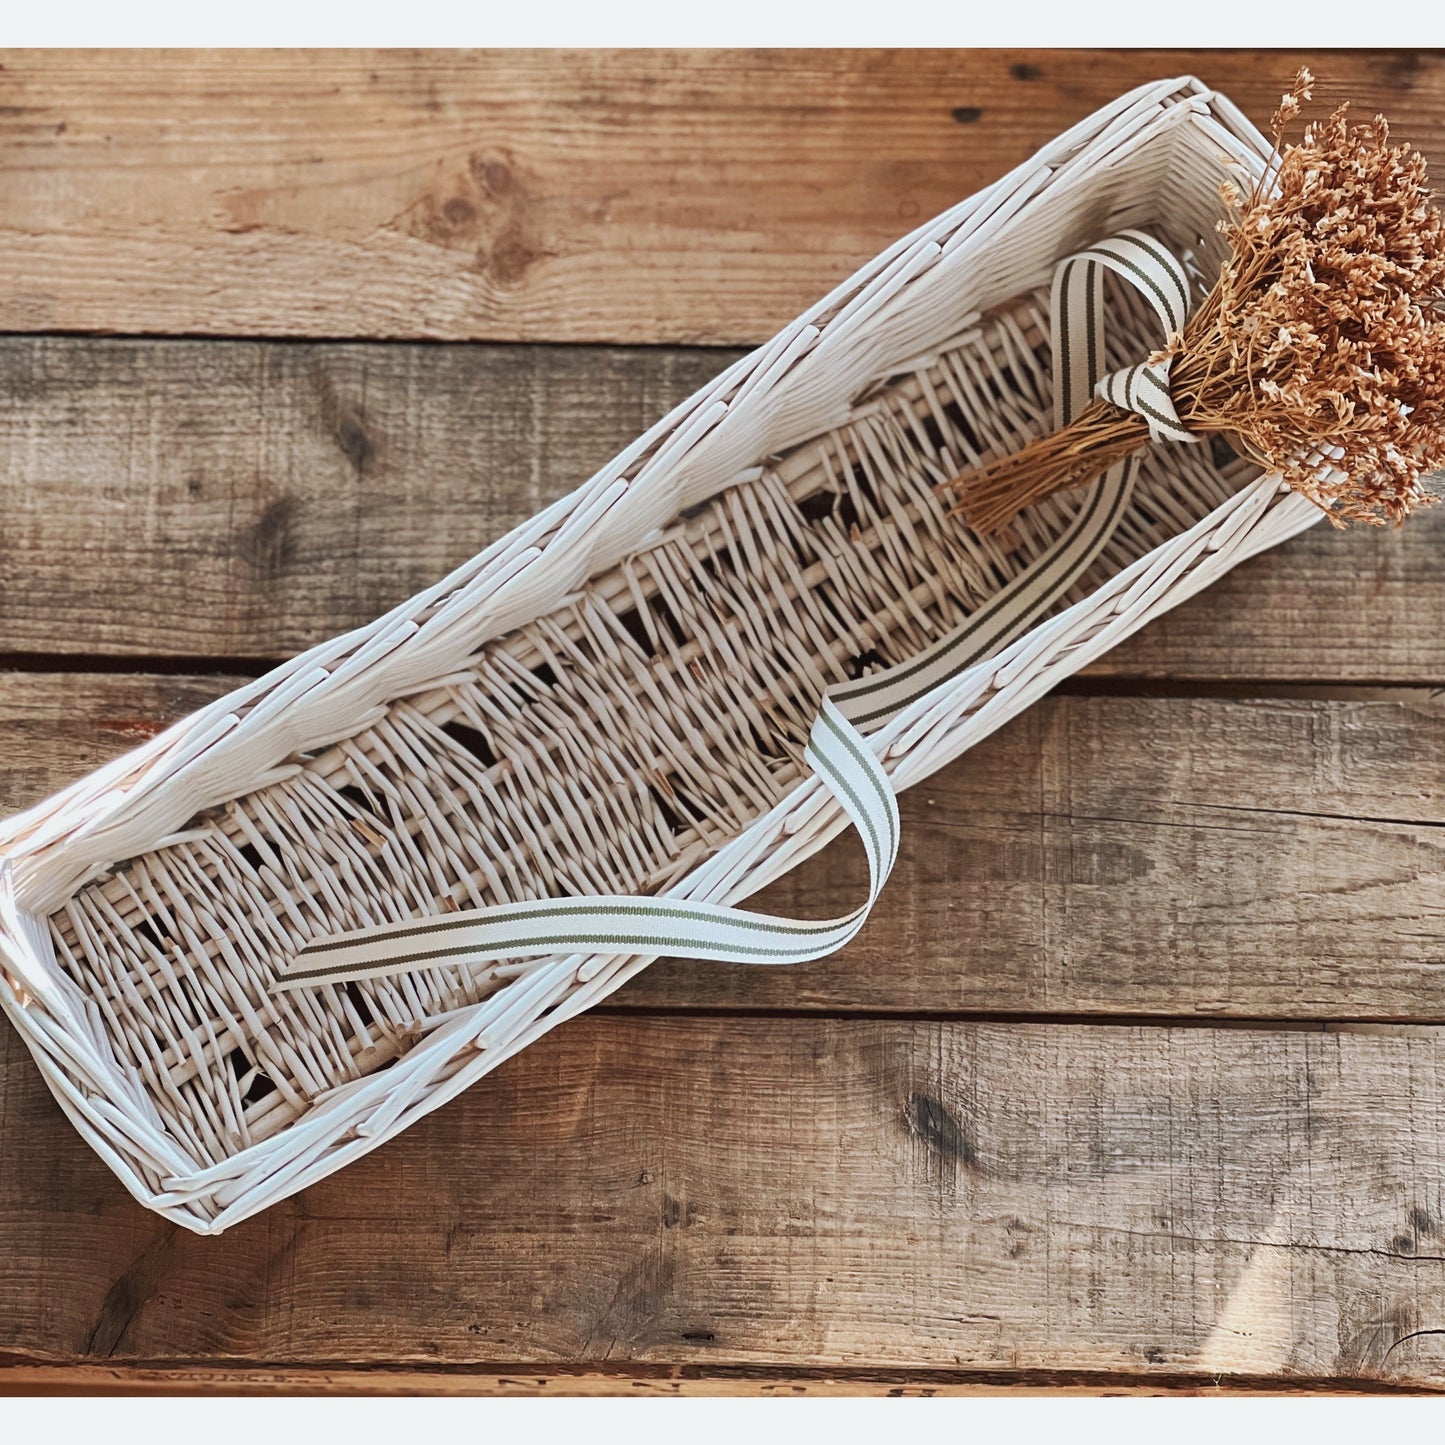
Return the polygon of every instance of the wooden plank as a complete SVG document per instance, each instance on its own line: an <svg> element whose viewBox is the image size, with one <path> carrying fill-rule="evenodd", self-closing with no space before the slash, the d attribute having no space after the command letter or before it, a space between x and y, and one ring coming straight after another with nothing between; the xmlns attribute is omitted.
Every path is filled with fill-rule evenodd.
<svg viewBox="0 0 1445 1445"><path fill-rule="evenodd" d="M826 1019L590 1019L567 1025L396 1142L216 1241L192 1237L137 1209L62 1121L11 1033L0 1042L0 1215L7 1243L0 1261L0 1350L74 1363L498 1366L575 1364L1115 1371L1138 1375L1445 1382L1445 1034L1421 1027L1371 1033L1005 1025Z"/></svg>
<svg viewBox="0 0 1445 1445"><path fill-rule="evenodd" d="M420 590L569 490L732 360L735 353L538 348L103 342L11 339L0 342L0 486L11 503L0 561L0 646L4 651L280 658L369 620Z"/></svg>
<svg viewBox="0 0 1445 1445"><path fill-rule="evenodd" d="M652 1006L835 1009L1281 1018L1445 1019L1445 911L1441 703L1416 693L1385 702L1061 696L1047 699L900 800L904 840L896 869L868 924L841 957L783 970L665 962L644 973L619 1000ZM862 849L846 837L760 895L756 905L794 917L837 917L866 894Z"/></svg>
<svg viewBox="0 0 1445 1445"><path fill-rule="evenodd" d="M0 340L0 483L9 504L0 567L0 653L277 660L373 618L417 591L575 485L737 356L735 352L407 345L149 342L11 338ZM1424 682L1445 681L1445 580L1437 561L1445 541L1445 507L1397 531L1315 529L1245 566L1105 657L1090 671L1118 676Z"/></svg>
<svg viewBox="0 0 1445 1445"><path fill-rule="evenodd" d="M151 740L158 732L245 681L232 675L208 678L93 674L35 674L4 672L0 674L0 815L19 811L116 756Z"/></svg>
<svg viewBox="0 0 1445 1445"><path fill-rule="evenodd" d="M1283 1394L1380 1395L1433 1393L1430 1384L1396 1385L1385 1381L1254 1377L999 1370L979 1371L924 1369L781 1369L762 1366L710 1367L701 1365L556 1367L524 1363L511 1370L497 1367L391 1368L201 1365L157 1365L145 1362L53 1364L16 1357L0 1358L0 1396L355 1396L713 1398L885 1397L893 1398L986 1397L1017 1394L1063 1396L1273 1396Z"/></svg>
<svg viewBox="0 0 1445 1445"><path fill-rule="evenodd" d="M1445 70L1438 55L1398 52L880 50L876 51L7 51L0 74L0 330L758 343L903 233L999 176L1062 131L1134 85L1196 70L1262 121L1301 59L1323 77L1323 98L1353 97L1364 112L1381 109L1433 160L1445 141Z"/></svg>
<svg viewBox="0 0 1445 1445"><path fill-rule="evenodd" d="M865 931L840 956L785 970L660 962L613 998L615 1008L829 1010L1445 1020L1445 831L1444 701L1417 691L1350 699L1242 699L1065 695L1047 699L901 800L904 846L894 875ZM0 679L0 760L0 808L24 806L223 691L235 679L17 674ZM842 838L756 899L757 905L806 918L847 912L866 891L861 849Z"/></svg>

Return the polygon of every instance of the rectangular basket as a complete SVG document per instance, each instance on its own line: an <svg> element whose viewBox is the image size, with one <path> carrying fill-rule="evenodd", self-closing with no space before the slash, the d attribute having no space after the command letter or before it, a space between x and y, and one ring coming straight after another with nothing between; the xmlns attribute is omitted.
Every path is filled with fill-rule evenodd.
<svg viewBox="0 0 1445 1445"><path fill-rule="evenodd" d="M447 965L311 990L277 992L278 973L316 937L514 900L638 892L729 903L746 897L823 846L848 820L807 774L803 749L826 688L912 659L978 611L1058 541L1079 501L1064 495L1024 513L1003 538L978 538L937 497L937 482L1050 428L1052 398L1048 283L1061 257L1126 228L1145 229L1187 258L1202 289L1222 261L1220 181L1261 171L1270 147L1232 104L1189 77L1141 87L1084 121L998 182L913 232L679 407L581 487L375 623L316 647L0 827L0 999L68 1116L139 1201L194 1231L216 1233L373 1149L565 1019L598 1002L653 960L648 955L548 956L475 968ZM1145 622L1323 515L1221 445L1152 447L1110 540L1042 622L917 700L868 739L896 791L923 779ZM1157 345L1146 309L1117 286L1110 293L1110 352L1121 365Z"/></svg>

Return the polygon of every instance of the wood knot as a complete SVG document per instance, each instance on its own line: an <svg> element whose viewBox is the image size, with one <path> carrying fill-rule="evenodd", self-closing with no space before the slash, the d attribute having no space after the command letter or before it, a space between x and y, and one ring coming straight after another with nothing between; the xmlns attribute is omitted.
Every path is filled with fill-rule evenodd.
<svg viewBox="0 0 1445 1445"><path fill-rule="evenodd" d="M298 502L293 496L283 495L269 504L257 520L242 532L237 545L238 555L262 578L271 578L280 575L293 560L295 551L292 524L298 510Z"/></svg>
<svg viewBox="0 0 1445 1445"><path fill-rule="evenodd" d="M975 1146L954 1114L938 1098L916 1091L910 1097L905 1113L906 1124L930 1149L945 1159L971 1168L976 1162L977 1156Z"/></svg>

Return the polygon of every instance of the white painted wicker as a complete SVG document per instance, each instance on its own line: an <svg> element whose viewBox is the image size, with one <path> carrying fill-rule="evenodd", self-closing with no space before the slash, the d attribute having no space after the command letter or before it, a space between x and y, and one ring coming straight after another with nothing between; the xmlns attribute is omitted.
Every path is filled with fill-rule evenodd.
<svg viewBox="0 0 1445 1445"><path fill-rule="evenodd" d="M1203 287L1219 264L1219 181L1261 167L1269 146L1233 106L1189 77L1146 86L1090 117L1009 175L898 242L770 341L705 387L574 492L379 621L309 651L0 827L0 1002L28 1042L61 1106L139 1201L196 1232L217 1233L373 1149L565 1019L598 1002L652 961L648 956L545 957L472 969L450 966L290 993L276 991L278 969L319 935L520 899L646 891L724 903L743 899L824 845L847 821L801 760L825 688L920 654L1046 553L1067 526L1078 498L1056 498L1022 516L1006 539L980 540L947 513L934 484L989 452L1010 449L1052 424L1047 285L1060 257L1128 227L1146 228L1191 262ZM923 779L1126 635L1250 556L1313 524L1321 513L1221 447L1161 445L1146 454L1128 511L1087 573L1042 624L909 707L868 739L897 790ZM1157 345L1156 326L1135 294L1110 289L1110 357L1123 365Z"/></svg>

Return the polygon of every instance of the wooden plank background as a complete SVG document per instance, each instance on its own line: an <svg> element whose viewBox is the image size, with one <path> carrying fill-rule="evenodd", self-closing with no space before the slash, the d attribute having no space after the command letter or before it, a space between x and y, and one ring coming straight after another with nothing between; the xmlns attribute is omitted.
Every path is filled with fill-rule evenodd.
<svg viewBox="0 0 1445 1445"><path fill-rule="evenodd" d="M5 58L0 203L0 326L7 330L716 344L759 343L897 237L1023 161L1059 132L1134 85L1202 68L1260 121L1302 59L1322 77L1321 95L1392 111L1426 150L1445 126L1441 57L1405 52L1331 55L1118 51L1102 62L1085 52L830 51L165 53L15 52Z"/></svg>
<svg viewBox="0 0 1445 1445"><path fill-rule="evenodd" d="M637 1394L1445 1388L1445 711L1443 515L1394 533L1310 531L1176 610L903 800L905 852L872 922L841 957L781 973L663 962L374 1156L217 1240L192 1238L137 1208L64 1121L12 1031L0 1038L0 1390L307 1390ZM581 480L640 430L893 239L1138 81L1195 70L1261 121L1299 59L1445 166L1445 59L1413 53L908 52L10 53L0 63L0 808L22 807L296 650L376 616ZM771 905L819 914L852 906L863 862L843 841L768 891Z"/></svg>

